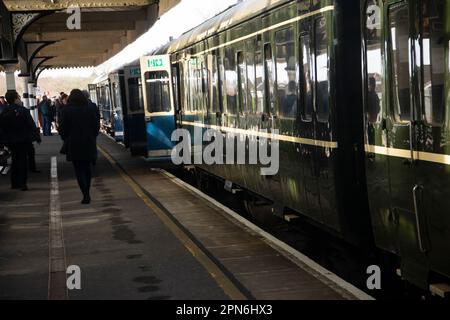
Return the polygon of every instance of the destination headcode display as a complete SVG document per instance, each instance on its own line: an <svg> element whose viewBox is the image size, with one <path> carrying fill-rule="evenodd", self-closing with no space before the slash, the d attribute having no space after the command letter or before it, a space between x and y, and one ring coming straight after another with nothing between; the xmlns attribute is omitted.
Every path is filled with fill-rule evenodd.
<svg viewBox="0 0 450 320"><path fill-rule="evenodd" d="M151 58L147 60L147 66L150 68L157 68L164 67L164 60L161 58Z"/></svg>
<svg viewBox="0 0 450 320"><path fill-rule="evenodd" d="M131 77L137 77L141 76L140 68L133 68L129 70L129 73Z"/></svg>

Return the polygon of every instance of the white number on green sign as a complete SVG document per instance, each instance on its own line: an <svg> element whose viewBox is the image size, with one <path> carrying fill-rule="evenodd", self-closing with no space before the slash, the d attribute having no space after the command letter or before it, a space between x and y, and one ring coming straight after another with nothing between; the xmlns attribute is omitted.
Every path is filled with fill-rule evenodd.
<svg viewBox="0 0 450 320"><path fill-rule="evenodd" d="M151 59L153 60L148 60L148 67L153 68L158 67L162 67L163 65L163 60L161 59Z"/></svg>

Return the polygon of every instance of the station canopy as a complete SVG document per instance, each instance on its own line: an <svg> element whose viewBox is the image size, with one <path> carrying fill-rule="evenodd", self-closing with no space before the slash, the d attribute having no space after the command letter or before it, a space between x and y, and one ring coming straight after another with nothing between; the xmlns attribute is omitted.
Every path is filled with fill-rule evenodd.
<svg viewBox="0 0 450 320"><path fill-rule="evenodd" d="M92 0L71 1L57 0L3 0L5 11L9 14L14 36L20 35L20 39L16 40L20 45L18 52L22 56L26 53L24 58L38 60L42 58L48 58L41 66L56 68L96 66L111 58L149 29L159 17L179 3L182 0L110 0L106 1ZM76 8L79 8L79 29L72 29L76 24ZM2 13L1 19L5 21L6 14ZM70 18L70 23L71 29L67 26ZM25 63L33 63L33 61L25 61Z"/></svg>

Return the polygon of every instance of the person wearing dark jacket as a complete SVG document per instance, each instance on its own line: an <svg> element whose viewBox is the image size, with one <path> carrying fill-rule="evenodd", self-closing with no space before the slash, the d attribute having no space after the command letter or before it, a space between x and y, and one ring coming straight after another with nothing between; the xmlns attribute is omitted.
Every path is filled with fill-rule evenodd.
<svg viewBox="0 0 450 320"><path fill-rule="evenodd" d="M50 136L52 135L51 130L52 116L51 101L46 97L48 96L43 96L42 100L38 105L38 110L42 117L43 132L44 136Z"/></svg>
<svg viewBox="0 0 450 320"><path fill-rule="evenodd" d="M36 126L29 112L22 104L19 94L15 91L8 91L5 96L8 106L3 111L0 116L0 143L6 145L10 150L12 154L11 177L11 187L14 189L20 189L24 191L28 190L27 183L27 152L29 145L33 140L37 132Z"/></svg>
<svg viewBox="0 0 450 320"><path fill-rule="evenodd" d="M64 142L62 151L66 154L67 160L73 163L78 183L83 195L82 204L89 204L91 200L90 195L91 173L91 165L97 160L97 147L96 140L100 129L100 125L95 110L89 106L89 103L80 90L76 89L71 92L68 101L68 105L62 110L59 131L61 137Z"/></svg>

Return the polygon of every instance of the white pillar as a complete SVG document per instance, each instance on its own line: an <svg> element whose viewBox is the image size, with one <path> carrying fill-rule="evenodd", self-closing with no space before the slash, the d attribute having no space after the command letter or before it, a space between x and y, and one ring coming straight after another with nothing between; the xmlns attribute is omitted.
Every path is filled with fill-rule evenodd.
<svg viewBox="0 0 450 320"><path fill-rule="evenodd" d="M12 90L16 90L15 75L14 71L7 71L6 74L6 79L7 91Z"/></svg>
<svg viewBox="0 0 450 320"><path fill-rule="evenodd" d="M29 78L27 77L22 77L23 83L23 95L22 100L25 108L30 109L29 97L28 82ZM33 112L32 115L33 117Z"/></svg>
<svg viewBox="0 0 450 320"><path fill-rule="evenodd" d="M5 64L7 65L3 65L6 75L6 87L8 91L11 90L16 90L15 76L16 66L18 65L14 64Z"/></svg>
<svg viewBox="0 0 450 320"><path fill-rule="evenodd" d="M29 82L27 83L29 98L29 108L30 106L32 116L37 126L39 127L38 114L37 106L36 105L34 82Z"/></svg>

